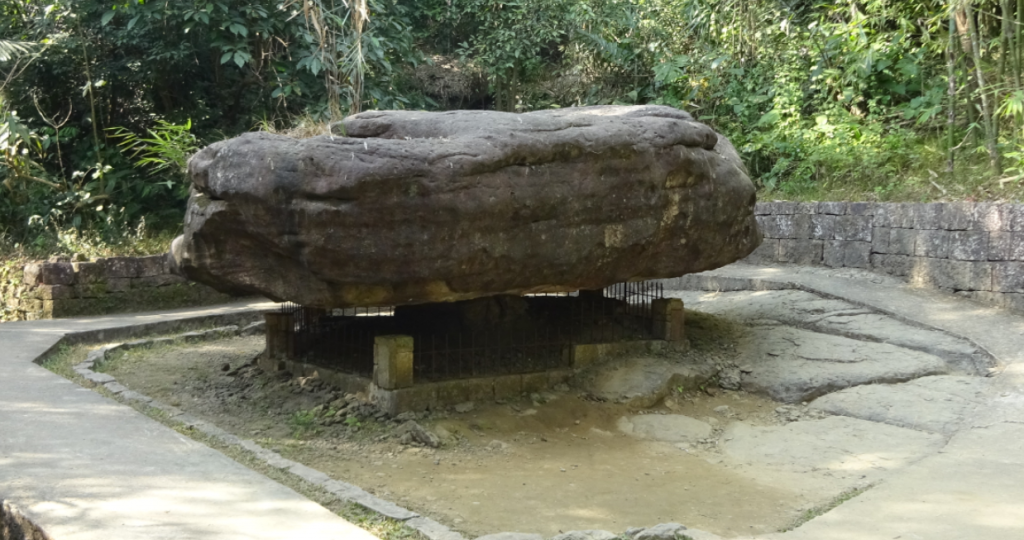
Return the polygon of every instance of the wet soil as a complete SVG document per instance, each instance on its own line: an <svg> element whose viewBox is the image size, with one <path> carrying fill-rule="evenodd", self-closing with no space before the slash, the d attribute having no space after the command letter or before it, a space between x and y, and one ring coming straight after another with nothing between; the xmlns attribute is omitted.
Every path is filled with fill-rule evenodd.
<svg viewBox="0 0 1024 540"><path fill-rule="evenodd" d="M679 413L710 423L718 434L728 421L739 420L755 425L783 424L775 402L742 392L717 391L674 393L651 409L637 410L621 404L593 401L569 388L501 403L478 403L468 412L440 411L417 418L422 425L440 435L444 443L439 449L401 444L394 430L401 423L369 409L360 416L325 418L345 397L319 381L265 374L252 364L264 345L263 337L247 337L173 347L138 349L114 355L103 368L131 389L183 409L241 437L250 438L284 455L428 516L471 536L511 530L549 535L576 529L603 529L619 532L631 527L674 521L726 536L774 532L790 524L802 511L821 503L824 496L777 480L763 481L722 461L715 436L690 444L676 445L632 438L617 431L616 421L626 415Z"/></svg>

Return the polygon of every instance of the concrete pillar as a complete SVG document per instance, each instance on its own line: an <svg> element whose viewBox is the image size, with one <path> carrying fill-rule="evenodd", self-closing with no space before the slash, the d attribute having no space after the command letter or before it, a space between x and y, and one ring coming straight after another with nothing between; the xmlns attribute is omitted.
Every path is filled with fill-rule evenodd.
<svg viewBox="0 0 1024 540"><path fill-rule="evenodd" d="M276 312L269 312L265 314L266 351L258 363L263 370L269 372L281 371L285 368L282 360L291 359L294 355L294 321L292 313Z"/></svg>
<svg viewBox="0 0 1024 540"><path fill-rule="evenodd" d="M673 342L685 340L685 324L684 305L682 299L672 298L652 300L653 333L655 338Z"/></svg>
<svg viewBox="0 0 1024 540"><path fill-rule="evenodd" d="M413 383L413 362L414 340L411 336L399 335L375 336L374 351L374 364L373 379L375 384L381 389L390 390L411 387Z"/></svg>

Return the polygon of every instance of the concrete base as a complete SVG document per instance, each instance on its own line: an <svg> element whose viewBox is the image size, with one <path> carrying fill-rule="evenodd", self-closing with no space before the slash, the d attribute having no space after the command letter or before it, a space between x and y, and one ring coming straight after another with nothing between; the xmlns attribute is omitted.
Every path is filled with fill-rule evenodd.
<svg viewBox="0 0 1024 540"><path fill-rule="evenodd" d="M317 374L318 378L346 393L365 393L378 407L392 415L410 411L434 410L470 401L489 401L513 398L525 393L539 392L569 381L577 369L586 367L602 359L619 356L651 354L670 350L674 351L685 350L688 346L687 342L672 342L657 340L642 340L625 342L575 345L570 348L571 367L534 373L482 377L416 384L402 388L386 389L369 378L335 371L327 367L284 359L267 360L261 356L260 367L266 365L289 372L296 376L308 377Z"/></svg>
<svg viewBox="0 0 1024 540"><path fill-rule="evenodd" d="M573 370L564 369L530 374L495 376L420 384L407 388L392 390L382 389L374 385L369 392L372 401L383 410L393 415L409 411L420 411L439 408L469 401L490 401L515 397L525 393L538 392L568 381L573 376Z"/></svg>
<svg viewBox="0 0 1024 540"><path fill-rule="evenodd" d="M574 345L571 352L571 364L574 369L584 368L602 359L621 356L640 355L669 351L676 352L682 352L689 349L689 341L638 340L612 343L582 344Z"/></svg>

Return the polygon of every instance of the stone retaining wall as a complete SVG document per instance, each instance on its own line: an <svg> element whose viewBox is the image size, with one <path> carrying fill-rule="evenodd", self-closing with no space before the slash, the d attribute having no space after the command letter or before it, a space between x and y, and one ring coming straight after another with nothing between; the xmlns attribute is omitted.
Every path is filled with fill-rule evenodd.
<svg viewBox="0 0 1024 540"><path fill-rule="evenodd" d="M29 320L164 309L228 302L232 298L217 292L207 286L191 282L171 272L167 254L146 257L118 257L79 262L56 260L25 265L21 278L0 284L0 299L6 309L7 318L13 320Z"/></svg>
<svg viewBox="0 0 1024 540"><path fill-rule="evenodd" d="M787 263L868 269L906 278L914 285L941 289L987 303L1024 312L1024 205L995 203L899 203L833 202L803 203L777 201L757 203L757 219L764 235L764 243L745 261L756 263Z"/></svg>

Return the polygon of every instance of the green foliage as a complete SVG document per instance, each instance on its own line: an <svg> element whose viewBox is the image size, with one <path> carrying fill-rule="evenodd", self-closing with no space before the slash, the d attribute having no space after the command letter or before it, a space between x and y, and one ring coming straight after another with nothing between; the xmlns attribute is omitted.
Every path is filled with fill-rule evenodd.
<svg viewBox="0 0 1024 540"><path fill-rule="evenodd" d="M350 4L337 0L315 0L338 38L330 51L324 49L318 22L303 16L305 2L294 0L190 0L176 2L73 0L26 0L15 7L0 7L0 35L12 37L0 42L0 236L15 244L49 243L66 230L99 231L113 239L128 236L144 218L151 229L172 229L180 226L187 190L183 167L191 153L205 144L252 129L261 120L284 127L297 117L331 118L332 102L347 110L354 99L364 108L424 107L428 101L406 85L403 65L414 65L420 57L410 36L408 9L394 0L371 0L367 7L368 21L357 39L346 23L350 15ZM360 73L360 92L353 92L343 76L356 69ZM357 66L351 65L356 47L359 51Z"/></svg>
<svg viewBox="0 0 1024 540"><path fill-rule="evenodd" d="M0 164L0 174L2 174L4 187L10 190L17 186L23 188L29 182L36 182L56 188L56 183L46 177L46 170L35 160L44 156L50 145L50 139L25 125L15 111L4 111L0 102L0 156L3 160Z"/></svg>
<svg viewBox="0 0 1024 540"><path fill-rule="evenodd" d="M166 173L176 173L184 180L189 158L199 150L199 141L191 132L191 119L180 126L158 119L155 126L147 131L149 138L140 137L122 127L110 128L111 137L122 139L118 145L122 150L129 153L139 168L148 169L151 174Z"/></svg>
<svg viewBox="0 0 1024 540"><path fill-rule="evenodd" d="M432 108L448 100L444 90L430 97L415 68L437 54L452 66L431 72L462 77L463 105L514 111L583 105L657 103L686 109L731 138L763 192L794 197L857 193L878 198L1011 197L1024 190L1024 51L1018 2L983 0L952 4L933 0L812 3L794 0L431 0L412 3L389 0L186 0L171 2L76 0L24 0L0 5L0 189L0 242L25 246L60 245L71 230L81 238L131 239L143 218L149 231L178 228L187 195L184 165L197 148L255 127L289 134L297 124L322 125L348 110ZM482 72L490 88L476 88Z"/></svg>
<svg viewBox="0 0 1024 540"><path fill-rule="evenodd" d="M489 0L461 0L443 5L435 5L433 10L437 17L437 22L444 27L460 29L466 36L457 44L457 53L464 57L471 57L483 67L491 82L498 109L513 111L517 109L517 91L519 86L533 81L543 73L543 67L557 55L557 49L567 36L566 28L571 28L572 2L565 0L517 0L512 2Z"/></svg>
<svg viewBox="0 0 1024 540"><path fill-rule="evenodd" d="M0 62L7 62L13 59L31 54L38 44L28 42L23 42L11 40L4 40L0 39Z"/></svg>
<svg viewBox="0 0 1024 540"><path fill-rule="evenodd" d="M925 125L942 108L942 80L922 76L923 68L942 64L927 56L923 41L911 37L934 32L925 3L894 6L878 2L811 7L768 1L744 2L735 1L681 0L670 2L679 18L672 21L680 27L669 50L691 50L692 54L664 57L653 72L659 95L655 101L697 110L699 116L728 134L763 188L793 192L808 184L857 175L892 176L911 158L914 134L905 127L908 118Z"/></svg>
<svg viewBox="0 0 1024 540"><path fill-rule="evenodd" d="M317 412L313 410L301 410L293 413L289 419L289 423L293 429L292 437L298 439L308 435L315 435L318 431L316 420L317 420Z"/></svg>
<svg viewBox="0 0 1024 540"><path fill-rule="evenodd" d="M878 186L907 171L922 154L925 141L944 127L948 110L945 70L946 4L931 0L900 4L879 0L822 4L776 0L560 0L556 2L465 0L431 0L424 3L413 23L425 48L441 54L460 56L483 68L491 81L490 99L484 106L507 110L615 103L657 103L688 109L732 139L762 190L793 196L824 185L854 181ZM961 84L957 100L965 110L975 105L979 92L971 93ZM961 111L957 128L962 136L971 126ZM969 75L966 64L957 69L963 83Z"/></svg>

